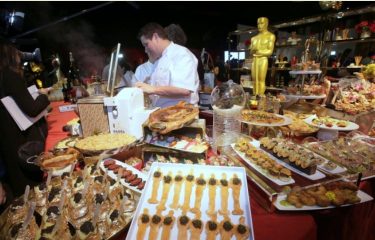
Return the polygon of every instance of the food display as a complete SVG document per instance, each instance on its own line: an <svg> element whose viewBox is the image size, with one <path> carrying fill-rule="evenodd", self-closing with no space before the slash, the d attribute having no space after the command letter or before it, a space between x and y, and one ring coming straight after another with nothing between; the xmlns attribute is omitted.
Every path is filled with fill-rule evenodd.
<svg viewBox="0 0 375 240"><path fill-rule="evenodd" d="M272 113L264 112L265 111L253 110L246 109L241 111L241 121L251 124L255 125L268 126L278 126L287 125L291 123L291 119L288 118L284 116Z"/></svg>
<svg viewBox="0 0 375 240"><path fill-rule="evenodd" d="M335 98L333 103L335 107L335 109L353 115L368 111L375 109L375 84L362 80L352 82L349 84L344 85L344 87L335 89L337 98Z"/></svg>
<svg viewBox="0 0 375 240"><path fill-rule="evenodd" d="M145 185L146 177L146 175L141 172L133 167L127 164L117 160L109 158L104 160L100 162L100 167L103 171L108 172L108 176L112 178L115 182L119 178L120 183L130 189L136 192L140 193L143 189Z"/></svg>
<svg viewBox="0 0 375 240"><path fill-rule="evenodd" d="M78 139L79 138L72 136L74 137L68 137L64 139L63 139L60 141L55 145L54 149L59 150L65 149L68 148L72 148L74 147L76 142Z"/></svg>
<svg viewBox="0 0 375 240"><path fill-rule="evenodd" d="M275 160L271 158L268 154L261 150L255 147L246 139L239 139L235 144L231 144L233 148L239 156L243 159L252 167L264 176L273 182L279 185L286 185L295 183L295 182L291 175L292 175L291 171L280 164Z"/></svg>
<svg viewBox="0 0 375 240"><path fill-rule="evenodd" d="M319 210L327 208L331 208L340 206L344 206L354 204L362 202L371 201L373 198L358 189L358 188L354 183L342 181L337 181L313 187L303 189L297 186L292 189L287 195L279 195L275 203L276 208L280 210Z"/></svg>
<svg viewBox="0 0 375 240"><path fill-rule="evenodd" d="M310 135L318 131L320 129L319 128L306 123L304 119L310 116L306 116L306 114L296 114L290 111L285 110L283 114L291 119L292 119L292 123L286 126L280 127L284 134L285 132L288 137L289 135L296 136L303 136Z"/></svg>
<svg viewBox="0 0 375 240"><path fill-rule="evenodd" d="M208 143L203 139L201 134L197 134L193 137L192 137L181 135L172 134L168 135L161 135L154 132L151 134L147 134L145 138L145 142L158 146L165 147L178 150L193 152L197 153L201 153L205 152L208 148Z"/></svg>
<svg viewBox="0 0 375 240"><path fill-rule="evenodd" d="M301 90L299 86L288 87L287 89L288 95L294 95L311 96L325 96L325 89L323 86L319 85L312 85L304 84L302 89Z"/></svg>
<svg viewBox="0 0 375 240"><path fill-rule="evenodd" d="M247 192L246 174L243 168L189 165L189 171L184 164L171 164L153 163L150 174L134 218L131 225L126 239L150 239L157 236L167 236L172 239L192 239L231 239L232 235L245 237L240 239L253 239L253 231L249 200Z"/></svg>
<svg viewBox="0 0 375 240"><path fill-rule="evenodd" d="M163 108L152 113L149 117L148 123L148 127L153 131L157 132L161 134L165 134L177 129L181 128L186 125L190 123L197 118L199 113L199 109L190 104L188 104L182 101L177 104L178 105Z"/></svg>
<svg viewBox="0 0 375 240"><path fill-rule="evenodd" d="M347 168L349 173L362 173L364 179L369 178L375 176L375 149L372 145L366 144L359 139L353 139L345 138L341 137L341 138L334 140L327 141L315 143L306 143L305 147L330 160Z"/></svg>
<svg viewBox="0 0 375 240"><path fill-rule="evenodd" d="M336 119L328 116L324 117L319 117L315 115L313 115L305 119L305 122L311 125L321 128L331 130L350 131L358 129L359 127L357 124L349 121Z"/></svg>
<svg viewBox="0 0 375 240"><path fill-rule="evenodd" d="M288 140L280 138L272 138L264 137L260 139L260 147L264 150L272 155L275 159L279 160L279 164L281 161L285 167L289 167L292 171L312 180L317 180L325 177L324 174L317 170L317 164L321 161L321 157L294 143Z"/></svg>
<svg viewBox="0 0 375 240"><path fill-rule="evenodd" d="M102 239L109 239L123 229L131 220L137 205L138 197L134 193L119 182L107 177L107 173L101 171L97 165L87 165L82 171L65 173L60 177L56 177L52 179L50 174L46 182L33 188L26 187L24 196L13 203L6 211L7 217L7 226L3 227L0 234L7 239Z"/></svg>
<svg viewBox="0 0 375 240"><path fill-rule="evenodd" d="M68 148L66 149L61 151L57 151L53 153L51 152L45 152L39 156L36 160L36 164L39 165L42 170L49 171L54 171L66 168L67 167L74 163L78 160L80 153L80 152L73 148Z"/></svg>
<svg viewBox="0 0 375 240"><path fill-rule="evenodd" d="M84 153L99 153L106 150L119 149L117 148L125 147L135 142L136 138L133 136L123 133L111 134L113 133L106 133L108 134L103 134L91 136L81 139L80 140L76 142L75 147Z"/></svg>

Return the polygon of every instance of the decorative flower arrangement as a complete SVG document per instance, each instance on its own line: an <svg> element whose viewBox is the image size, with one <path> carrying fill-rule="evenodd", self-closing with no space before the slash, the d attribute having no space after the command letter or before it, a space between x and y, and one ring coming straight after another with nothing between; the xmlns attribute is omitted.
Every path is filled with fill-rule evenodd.
<svg viewBox="0 0 375 240"><path fill-rule="evenodd" d="M355 29L357 33L361 33L367 31L371 31L369 32L374 33L375 31L375 20L369 21L365 20L367 21L362 21L358 24L355 27Z"/></svg>

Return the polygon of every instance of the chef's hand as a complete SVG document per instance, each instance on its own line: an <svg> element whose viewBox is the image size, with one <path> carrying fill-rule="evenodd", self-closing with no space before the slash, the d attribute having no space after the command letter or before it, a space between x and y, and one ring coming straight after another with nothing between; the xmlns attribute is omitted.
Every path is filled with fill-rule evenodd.
<svg viewBox="0 0 375 240"><path fill-rule="evenodd" d="M141 82L137 82L136 84L135 82L135 87L136 87L140 88L143 92L149 94L153 94L155 90L156 89L152 86L148 84Z"/></svg>
<svg viewBox="0 0 375 240"><path fill-rule="evenodd" d="M2 184L0 182L0 205L4 204L6 201L6 192Z"/></svg>

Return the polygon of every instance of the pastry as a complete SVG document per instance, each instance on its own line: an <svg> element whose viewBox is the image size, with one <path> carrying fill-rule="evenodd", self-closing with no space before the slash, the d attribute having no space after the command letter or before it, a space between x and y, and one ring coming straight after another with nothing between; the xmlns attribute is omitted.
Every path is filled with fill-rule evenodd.
<svg viewBox="0 0 375 240"><path fill-rule="evenodd" d="M190 220L188 216L187 216L185 212L184 211L180 217L179 217L177 222L178 230L178 240L187 240L187 231L189 227Z"/></svg>
<svg viewBox="0 0 375 240"><path fill-rule="evenodd" d="M230 188L232 188L232 194L234 205L234 209L232 212L233 215L242 215L243 213L243 211L240 206L240 199L239 201L242 184L241 179L240 180L236 174L234 174L233 178L231 178L229 185Z"/></svg>
<svg viewBox="0 0 375 240"><path fill-rule="evenodd" d="M190 172L186 177L185 186L184 201L182 206L181 207L182 211L185 212L189 210L190 208L190 197L192 189L194 179L193 170L190 170Z"/></svg>
<svg viewBox="0 0 375 240"><path fill-rule="evenodd" d="M220 186L221 208L219 209L219 213L222 215L227 215L229 214L228 207L228 182L226 178L226 173L224 173L222 174L222 178L220 181Z"/></svg>
<svg viewBox="0 0 375 240"><path fill-rule="evenodd" d="M173 130L181 128L187 124L193 121L199 114L199 109L191 104L188 104L182 101L177 104L177 105L164 108L158 110L150 114L148 122L148 126L152 131L157 132L161 134L165 134Z"/></svg>
<svg viewBox="0 0 375 240"><path fill-rule="evenodd" d="M206 181L204 178L203 172L198 179L197 177L196 183L195 196L194 208L191 209L191 212L196 213L200 213L200 209L203 192L206 186Z"/></svg>
<svg viewBox="0 0 375 240"><path fill-rule="evenodd" d="M172 230L174 223L175 219L174 215L173 217L174 211L172 210L170 210L168 214L164 217L163 222L162 229L161 240L169 240L170 238L171 228Z"/></svg>
<svg viewBox="0 0 375 240"><path fill-rule="evenodd" d="M205 238L208 240L215 240L216 238L216 236L219 232L219 225L217 221L217 216L215 213L213 216L212 214L211 220L207 221L205 227L207 237Z"/></svg>
<svg viewBox="0 0 375 240"><path fill-rule="evenodd" d="M234 234L234 227L230 220L231 219L227 216L224 216L224 220L221 222L219 227L220 229L220 235L221 235L220 239L223 240L229 240L231 239L233 234Z"/></svg>
<svg viewBox="0 0 375 240"><path fill-rule="evenodd" d="M24 229L23 226L23 222L18 223L10 227L9 233L10 239L21 240L34 240L37 233L38 226L36 222L34 217L33 216L29 223Z"/></svg>
<svg viewBox="0 0 375 240"><path fill-rule="evenodd" d="M149 236L148 238L149 240L156 239L158 235L160 227L161 227L162 221L161 215L160 212L156 212L151 218L150 227Z"/></svg>
<svg viewBox="0 0 375 240"><path fill-rule="evenodd" d="M162 196L159 205L157 206L157 210L165 211L166 207L165 205L168 198L169 193L171 184L172 184L172 173L170 172L169 171L168 175L164 176L163 179L163 185Z"/></svg>
<svg viewBox="0 0 375 240"><path fill-rule="evenodd" d="M215 214L216 213L215 210L216 190L217 180L215 179L215 175L213 174L212 173L211 177L208 182L209 202L209 206L207 212L206 210L207 215L211 216Z"/></svg>
<svg viewBox="0 0 375 240"><path fill-rule="evenodd" d="M235 226L235 229L234 234L237 240L244 240L249 239L250 235L250 229L245 224L245 217L241 216L239 220L239 224Z"/></svg>
<svg viewBox="0 0 375 240"><path fill-rule="evenodd" d="M170 208L177 210L181 191L181 186L183 182L183 178L181 174L182 174L181 171L178 171L178 172L174 179L174 194L172 203L170 204Z"/></svg>
<svg viewBox="0 0 375 240"><path fill-rule="evenodd" d="M81 240L85 239L86 240L93 240L100 239L97 232L95 231L95 227L92 221L85 221L80 227L76 234L77 238Z"/></svg>
<svg viewBox="0 0 375 240"><path fill-rule="evenodd" d="M149 226L150 220L149 210L146 207L143 211L142 215L138 218L137 225L138 223L138 228L136 238L136 240L143 240L144 238L147 227Z"/></svg>
<svg viewBox="0 0 375 240"><path fill-rule="evenodd" d="M148 199L148 203L153 204L159 203L158 202L157 198L158 192L158 191L162 175L161 171L160 173L160 168L158 168L153 174L153 178L152 191L150 199Z"/></svg>
<svg viewBox="0 0 375 240"><path fill-rule="evenodd" d="M190 240L199 240L201 239L200 236L203 230L203 223L200 219L200 213L197 213L195 219L193 219L190 223L190 229L191 233Z"/></svg>

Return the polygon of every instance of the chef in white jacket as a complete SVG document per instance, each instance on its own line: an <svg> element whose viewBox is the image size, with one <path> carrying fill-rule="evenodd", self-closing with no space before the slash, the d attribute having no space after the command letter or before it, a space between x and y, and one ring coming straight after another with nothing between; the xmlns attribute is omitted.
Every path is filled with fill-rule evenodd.
<svg viewBox="0 0 375 240"><path fill-rule="evenodd" d="M162 107L166 107L174 105L182 100L192 104L197 104L199 99L198 95L199 79L197 71L197 67L198 61L192 52L191 52L186 48L170 41L163 27L156 23L149 23L142 28L138 36L145 48L146 53L153 58L158 60L154 70L151 75L149 84L142 82L137 82L134 86L141 88L145 93L159 96L153 99L153 106Z"/></svg>

